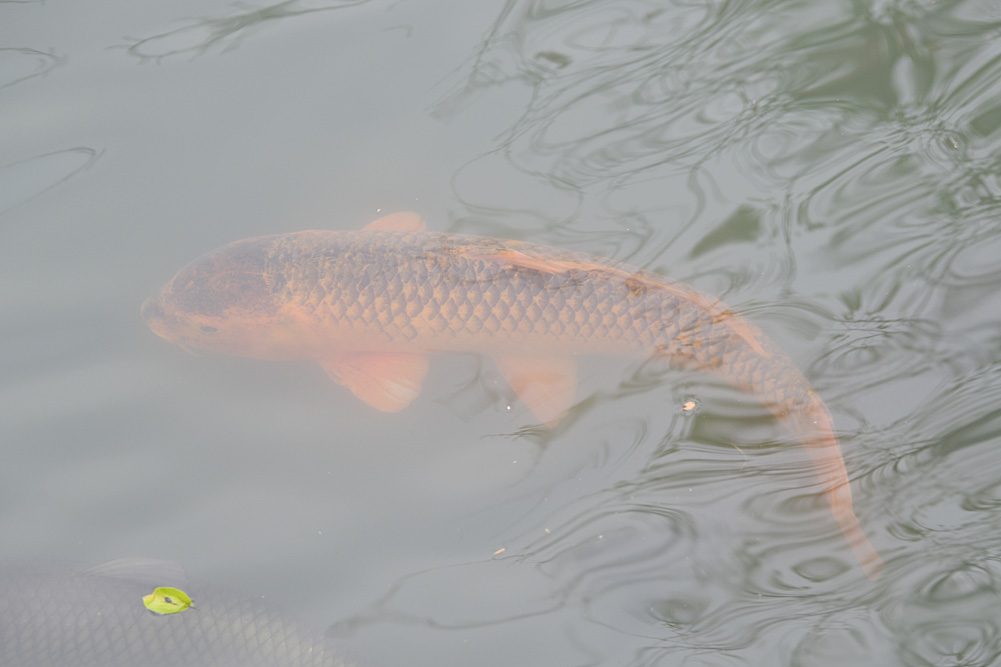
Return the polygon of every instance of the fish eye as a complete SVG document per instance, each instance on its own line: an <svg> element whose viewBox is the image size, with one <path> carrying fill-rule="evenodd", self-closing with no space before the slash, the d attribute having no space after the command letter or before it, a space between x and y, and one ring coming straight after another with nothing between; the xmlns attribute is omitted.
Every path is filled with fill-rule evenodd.
<svg viewBox="0 0 1001 667"><path fill-rule="evenodd" d="M215 333L219 330L218 329L214 327L206 325L201 325L200 328L203 333Z"/></svg>

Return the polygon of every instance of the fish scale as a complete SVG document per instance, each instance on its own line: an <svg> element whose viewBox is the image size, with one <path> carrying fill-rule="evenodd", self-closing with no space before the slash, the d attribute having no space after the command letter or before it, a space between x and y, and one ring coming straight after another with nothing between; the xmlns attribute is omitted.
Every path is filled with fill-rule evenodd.
<svg viewBox="0 0 1001 667"><path fill-rule="evenodd" d="M741 324L770 355L757 354L746 341L725 324L737 317L726 310L713 317L706 305L719 301L654 274L569 251L554 253L557 260L598 266L589 270L552 273L470 257L470 248L492 254L512 251L545 258L545 247L519 242L427 232L409 234L347 231L277 236L267 265L283 288L279 297L299 306L308 315L326 326L355 328L382 340L420 340L431 350L453 350L456 343L477 335L501 340L503 345L510 345L514 336L523 338L540 352L560 351L587 352L604 342L620 354L625 346L637 354L661 353L677 365L713 371L744 390L753 392L773 411L787 413L790 405L808 403L812 390L792 363L775 349L757 329L741 318ZM691 299L685 302L671 290L680 290Z"/></svg>
<svg viewBox="0 0 1001 667"><path fill-rule="evenodd" d="M587 271L553 275L526 268L506 267L454 251L453 236L432 233L396 235L387 232L370 234L362 243L350 238L331 237L328 243L318 247L316 238L294 236L280 240L268 265L280 278L282 298L308 309L318 321L369 325L377 321L384 329L375 333L391 338L399 335L456 338L468 333L499 337L514 333L544 338L535 344L585 341L627 342L639 352L652 350L657 343L666 346L676 334L668 324L678 308L676 300L665 303L663 295L651 292L639 297L633 295L618 272ZM529 244L511 242L510 248L483 237L468 237L468 245L493 251L533 247ZM562 261L594 260L586 255L566 252L560 255ZM700 314L693 309L686 317L688 328L693 329ZM426 256L439 256L435 262L425 262Z"/></svg>

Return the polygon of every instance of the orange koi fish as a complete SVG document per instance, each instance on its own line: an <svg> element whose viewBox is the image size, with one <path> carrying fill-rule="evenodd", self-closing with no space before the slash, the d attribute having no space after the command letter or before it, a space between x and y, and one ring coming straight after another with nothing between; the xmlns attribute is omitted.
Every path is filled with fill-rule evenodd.
<svg viewBox="0 0 1001 667"><path fill-rule="evenodd" d="M541 422L554 426L573 404L576 384L576 355L591 354L664 358L676 366L705 370L756 396L797 437L810 454L840 528L867 574L873 577L882 567L881 559L860 528L853 510L849 480L828 409L791 360L752 323L728 310L722 302L687 285L607 259L525 242L427 231L418 214L402 213L383 217L359 231L308 231L245 239L206 254L184 268L142 307L143 318L156 334L182 346L271 360L315 359L330 377L373 407L390 413L405 408L419 393L431 353L479 353L491 355L511 387Z"/></svg>

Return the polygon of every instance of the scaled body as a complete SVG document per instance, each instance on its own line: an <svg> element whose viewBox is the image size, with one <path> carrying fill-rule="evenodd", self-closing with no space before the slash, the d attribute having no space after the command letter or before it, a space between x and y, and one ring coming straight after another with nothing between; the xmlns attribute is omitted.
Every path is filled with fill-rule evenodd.
<svg viewBox="0 0 1001 667"><path fill-rule="evenodd" d="M18 667L135 667L143 665L184 665L188 667L359 667L363 664L344 657L332 641L295 618L257 598L249 598L214 585L187 581L179 567L167 561L129 558L87 567L42 563L0 563L0 665ZM177 614L157 615L147 610L141 598L163 584L183 587L196 605Z"/></svg>

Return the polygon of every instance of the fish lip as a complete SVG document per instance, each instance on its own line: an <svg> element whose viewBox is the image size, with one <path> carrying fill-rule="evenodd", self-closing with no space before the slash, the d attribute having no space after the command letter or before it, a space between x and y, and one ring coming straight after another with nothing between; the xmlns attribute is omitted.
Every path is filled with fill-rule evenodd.
<svg viewBox="0 0 1001 667"><path fill-rule="evenodd" d="M164 319L163 301L162 292L157 292L146 299L142 304L140 308L140 314L146 324L152 329L155 321Z"/></svg>
<svg viewBox="0 0 1001 667"><path fill-rule="evenodd" d="M178 340L173 342L187 353L192 356L197 357L202 356L195 349L186 344L182 341Z"/></svg>
<svg viewBox="0 0 1001 667"><path fill-rule="evenodd" d="M152 332L163 339L173 342L180 342L173 340L177 337L172 331L174 318L168 315L165 305L166 304L164 291L160 291L147 298L140 307L140 313L145 323Z"/></svg>
<svg viewBox="0 0 1001 667"><path fill-rule="evenodd" d="M140 307L140 313L147 326L156 335L177 345L192 356L201 356L198 352L181 337L172 332L170 325L175 319L168 316L165 309L165 303L166 299L165 290L161 290L147 298Z"/></svg>

